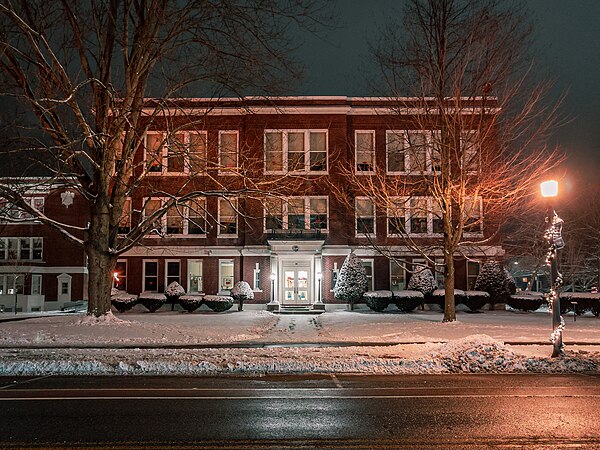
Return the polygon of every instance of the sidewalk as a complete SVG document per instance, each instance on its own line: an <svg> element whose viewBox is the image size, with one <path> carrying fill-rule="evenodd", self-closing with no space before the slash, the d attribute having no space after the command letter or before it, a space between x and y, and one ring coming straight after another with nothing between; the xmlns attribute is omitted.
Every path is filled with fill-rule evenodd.
<svg viewBox="0 0 600 450"><path fill-rule="evenodd" d="M338 310L319 315L278 315L264 311L250 311L217 313L200 311L192 314L176 312L149 313L137 311L124 313L100 323L84 315L51 315L24 320L0 322L0 376L97 375L251 375L300 373L323 374L339 373L354 374L495 373L575 373L600 374L600 320L592 316L578 317L575 323L568 317L565 331L566 357L550 358L552 346L549 341L551 319L549 314L495 311L478 314L458 313L457 322L442 324L440 312L422 311L409 314Z"/></svg>

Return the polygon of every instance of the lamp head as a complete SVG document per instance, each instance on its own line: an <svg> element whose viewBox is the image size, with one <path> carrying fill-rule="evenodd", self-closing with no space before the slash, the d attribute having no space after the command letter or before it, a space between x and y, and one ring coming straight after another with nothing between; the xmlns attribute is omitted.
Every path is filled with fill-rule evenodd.
<svg viewBox="0 0 600 450"><path fill-rule="evenodd" d="M271 273L270 278L273 282L276 278L276 274L275 273Z"/></svg>
<svg viewBox="0 0 600 450"><path fill-rule="evenodd" d="M542 196L547 198L550 197L556 197L558 194L558 181L554 180L547 180L549 181L545 181L540 184L540 188Z"/></svg>
<svg viewBox="0 0 600 450"><path fill-rule="evenodd" d="M317 272L316 275L317 279L320 280L322 279L322 274L321 272Z"/></svg>

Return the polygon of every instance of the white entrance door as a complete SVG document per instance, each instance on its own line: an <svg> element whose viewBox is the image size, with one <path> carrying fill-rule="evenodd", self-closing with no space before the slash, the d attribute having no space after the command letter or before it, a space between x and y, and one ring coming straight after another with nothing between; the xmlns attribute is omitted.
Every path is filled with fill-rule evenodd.
<svg viewBox="0 0 600 450"><path fill-rule="evenodd" d="M310 266L302 266L294 264L295 265L287 265L283 267L283 304L289 305L310 304L310 300L309 296L310 290L309 288L310 284Z"/></svg>

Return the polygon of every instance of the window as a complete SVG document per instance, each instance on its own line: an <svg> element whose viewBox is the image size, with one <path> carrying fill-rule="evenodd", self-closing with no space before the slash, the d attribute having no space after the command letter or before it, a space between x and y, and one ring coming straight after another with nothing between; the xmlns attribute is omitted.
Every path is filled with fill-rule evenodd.
<svg viewBox="0 0 600 450"><path fill-rule="evenodd" d="M290 229L307 229L328 231L328 197L290 197L286 199L270 199L265 202L265 230Z"/></svg>
<svg viewBox="0 0 600 450"><path fill-rule="evenodd" d="M468 173L478 173L480 168L480 154L479 150L480 146L479 139L479 132L472 130L467 131L461 131L461 140L460 144L461 148L461 167Z"/></svg>
<svg viewBox="0 0 600 450"><path fill-rule="evenodd" d="M22 220L27 219L33 219L34 217L32 214L4 200L0 200L0 216L12 219L18 219ZM28 205L34 209L43 213L44 210L45 198L40 196L24 196L23 201Z"/></svg>
<svg viewBox="0 0 600 450"><path fill-rule="evenodd" d="M253 272L253 291L260 292L262 291L261 288L260 270L260 266L257 262Z"/></svg>
<svg viewBox="0 0 600 450"><path fill-rule="evenodd" d="M404 133L395 131L386 131L386 144L387 166L387 173L404 173L406 165L405 163L404 140Z"/></svg>
<svg viewBox="0 0 600 450"><path fill-rule="evenodd" d="M228 290L232 289L233 285L234 275L234 260L219 260L219 286L220 290Z"/></svg>
<svg viewBox="0 0 600 450"><path fill-rule="evenodd" d="M158 292L158 261L154 260L144 260L144 272L143 276L144 280L144 291L154 292Z"/></svg>
<svg viewBox="0 0 600 450"><path fill-rule="evenodd" d="M184 210L188 208L181 205L173 205L167 210L166 215L166 229L168 235L182 235L184 232L184 221L185 223Z"/></svg>
<svg viewBox="0 0 600 450"><path fill-rule="evenodd" d="M331 290L332 292L337 283L339 272L339 270L335 261L334 263L334 267L331 272Z"/></svg>
<svg viewBox="0 0 600 450"><path fill-rule="evenodd" d="M361 258L361 263L365 270L367 278L367 291L373 291L374 289L373 263L373 260L362 260Z"/></svg>
<svg viewBox="0 0 600 450"><path fill-rule="evenodd" d="M182 132L167 134L160 132L147 132L145 140L145 152L146 170L151 174L177 174L190 173L194 174L204 172L206 168L206 132Z"/></svg>
<svg viewBox="0 0 600 450"><path fill-rule="evenodd" d="M118 234L126 234L130 232L131 228L131 199L126 199L123 205L123 208L118 228Z"/></svg>
<svg viewBox="0 0 600 450"><path fill-rule="evenodd" d="M150 217L159 211L162 207L163 203L163 199L159 198L145 198L144 201L144 218ZM165 216L156 219L153 223L152 231L156 231L161 236L164 234L166 225L166 220Z"/></svg>
<svg viewBox="0 0 600 450"><path fill-rule="evenodd" d="M237 131L219 131L219 146L218 150L219 158L219 167L221 172L230 173L234 173L238 166L238 150L239 140Z"/></svg>
<svg viewBox="0 0 600 450"><path fill-rule="evenodd" d="M118 260L115 267L113 278L113 284L114 288L123 291L127 291L127 260Z"/></svg>
<svg viewBox="0 0 600 450"><path fill-rule="evenodd" d="M404 290L405 286L406 276L404 267L403 267L398 263L396 261L390 260L390 290L395 291Z"/></svg>
<svg viewBox="0 0 600 450"><path fill-rule="evenodd" d="M375 165L375 131L355 131L355 147L356 151L355 155L356 167L356 172L358 173L373 172Z"/></svg>
<svg viewBox="0 0 600 450"><path fill-rule="evenodd" d="M43 238L39 237L8 237L4 238L0 238L0 260L26 260L41 261L43 257Z"/></svg>
<svg viewBox="0 0 600 450"><path fill-rule="evenodd" d="M482 198L478 197L474 199L471 197L466 197L464 203L463 215L465 219L463 230L463 234L472 236L481 235L483 231L482 212Z"/></svg>
<svg viewBox="0 0 600 450"><path fill-rule="evenodd" d="M480 270L480 262L476 261L467 261L467 290L474 290L476 280Z"/></svg>
<svg viewBox="0 0 600 450"><path fill-rule="evenodd" d="M176 282L180 284L180 260L166 260L166 282L165 286L169 286L171 283Z"/></svg>
<svg viewBox="0 0 600 450"><path fill-rule="evenodd" d="M431 207L432 214L432 218L433 234L444 234L444 226L443 213L442 209L438 203L436 199L432 198L431 201L432 209Z"/></svg>
<svg viewBox="0 0 600 450"><path fill-rule="evenodd" d="M387 222L388 230L387 232L389 236L394 236L401 235L405 233L405 206L407 199L403 197L396 198L391 198L392 205L387 209Z"/></svg>
<svg viewBox="0 0 600 450"><path fill-rule="evenodd" d="M441 154L442 142L441 138L442 138L441 132L438 130L431 133L431 170L436 173L441 173L442 167Z"/></svg>
<svg viewBox="0 0 600 450"><path fill-rule="evenodd" d="M432 132L428 130L410 130L406 131L386 131L386 139L387 173L410 173L414 174L425 173L430 173L432 169L432 159L436 159L435 166L439 166L441 162L439 159L439 151L434 156L431 149L432 143Z"/></svg>
<svg viewBox="0 0 600 450"><path fill-rule="evenodd" d="M16 288L16 294L24 294L24 274L0 274L0 295L2 294L7 295L11 294L15 294L15 286Z"/></svg>
<svg viewBox="0 0 600 450"><path fill-rule="evenodd" d="M57 276L58 287L58 291L57 300L63 302L67 301L71 301L71 284L72 278L69 274L63 273Z"/></svg>
<svg viewBox="0 0 600 450"><path fill-rule="evenodd" d="M436 258L435 261L435 267L434 276L437 284L437 288L440 289L444 289L445 283L445 262L443 258Z"/></svg>
<svg viewBox="0 0 600 450"><path fill-rule="evenodd" d="M69 293L69 282L65 281L62 281L60 285L61 292L60 293L65 295Z"/></svg>
<svg viewBox="0 0 600 450"><path fill-rule="evenodd" d="M237 199L231 199L219 198L219 204L218 217L219 227L218 234L225 237L229 236L233 237L237 236Z"/></svg>
<svg viewBox="0 0 600 450"><path fill-rule="evenodd" d="M188 260L188 287L187 292L191 294L195 294L203 292L202 273L202 260Z"/></svg>
<svg viewBox="0 0 600 450"><path fill-rule="evenodd" d="M375 207L371 199L364 197L358 197L355 199L356 229L356 237L365 234L375 235Z"/></svg>
<svg viewBox="0 0 600 450"><path fill-rule="evenodd" d="M264 139L265 145L265 172L270 173L301 172L327 172L327 130L284 130L278 131L270 130L266 130Z"/></svg>
<svg viewBox="0 0 600 450"><path fill-rule="evenodd" d="M186 210L187 212L187 234L192 235L206 235L207 230L206 215L206 198L196 198L188 203Z"/></svg>
<svg viewBox="0 0 600 450"><path fill-rule="evenodd" d="M284 207L282 199L267 199L265 202L265 229L269 230L284 229Z"/></svg>
<svg viewBox="0 0 600 450"><path fill-rule="evenodd" d="M410 199L410 219L409 221L411 234L428 234L428 217L429 213L428 202L428 197L414 197Z"/></svg>
<svg viewBox="0 0 600 450"><path fill-rule="evenodd" d="M189 133L188 137L189 141L189 172L193 174L201 173L206 171L207 151L207 136L205 132L200 132L198 133Z"/></svg>
<svg viewBox="0 0 600 450"><path fill-rule="evenodd" d="M42 275L38 274L32 274L31 277L31 295L41 295L42 289Z"/></svg>

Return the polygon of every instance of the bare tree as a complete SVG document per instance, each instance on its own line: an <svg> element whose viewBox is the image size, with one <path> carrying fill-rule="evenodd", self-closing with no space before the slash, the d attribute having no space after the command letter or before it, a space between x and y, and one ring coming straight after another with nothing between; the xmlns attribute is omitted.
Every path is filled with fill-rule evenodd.
<svg viewBox="0 0 600 450"><path fill-rule="evenodd" d="M367 196L381 214L385 211L389 236L401 238L401 243L435 266L435 255L444 259L443 268L438 264L436 269L443 272L445 280L444 322L456 319L454 297L455 257L472 257L474 248L485 252L485 246L493 244L499 228L514 208L526 208L528 200L534 200L537 179L556 165L561 159L546 148L544 140L549 129L556 125L556 105L546 105L543 100L549 84L530 85L531 61L527 51L530 40L530 29L523 13L509 4L493 0L410 0L402 14L403 20L384 29L373 53L382 74L384 94L390 101L390 111L381 118L387 122L386 157L370 175L362 174L357 166L344 168L349 188L339 194L351 204L355 196ZM393 247L371 238L370 243L379 253L405 264Z"/></svg>
<svg viewBox="0 0 600 450"><path fill-rule="evenodd" d="M325 13L318 0L287 0L268 2L257 0L193 0L184 2L123 0L107 0L46 2L48 1L5 1L0 4L1 92L4 98L13 99L30 114L20 118L15 128L18 140L6 145L9 160L25 157L43 167L47 176L36 181L41 186L68 186L80 193L89 203L89 225L85 227L71 225L45 215L24 200L24 193L32 187L15 178L0 187L0 196L84 248L89 262L89 313L99 316L110 311L111 273L118 257L152 231L162 231L156 225L165 215L203 208L195 199L201 196L240 197L269 193L277 196L277 180L257 179L258 161L243 161L240 166L209 164L201 152L206 143L183 134L181 129L203 129L204 114L210 111L210 103L183 120L172 119L175 114L184 115L183 103L175 99L193 93L195 97L219 98L228 95L277 93L301 74L293 59L289 30L299 29L315 31ZM161 163L188 170L190 175L172 190L161 186L160 178L146 176L162 168ZM159 204L146 204L126 227L128 198L142 189L146 197L159 196L167 199ZM139 158L147 130L164 130L146 149L146 161ZM234 171L239 175L233 183L223 183L218 176L223 170ZM192 175L203 172L202 184ZM27 127L23 121L32 119Z"/></svg>

